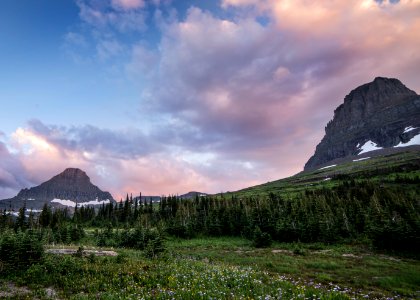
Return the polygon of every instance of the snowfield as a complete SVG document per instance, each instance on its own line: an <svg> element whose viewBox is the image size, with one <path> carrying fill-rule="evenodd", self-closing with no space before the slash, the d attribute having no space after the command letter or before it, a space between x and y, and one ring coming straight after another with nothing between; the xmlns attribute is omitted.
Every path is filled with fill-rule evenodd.
<svg viewBox="0 0 420 300"><path fill-rule="evenodd" d="M405 128L403 133L406 133L411 131L417 129L417 127L414 127L410 126Z"/></svg>
<svg viewBox="0 0 420 300"><path fill-rule="evenodd" d="M334 167L338 165L335 164L333 165L331 165L323 167L317 170L321 170Z"/></svg>
<svg viewBox="0 0 420 300"><path fill-rule="evenodd" d="M360 147L361 151L358 155L368 152L376 150L383 149L382 147L378 147L376 143L372 141L368 140L365 144Z"/></svg>
<svg viewBox="0 0 420 300"><path fill-rule="evenodd" d="M86 206L96 205L109 204L110 202L110 200L108 199L99 201L98 199L97 199L86 202L78 203L77 204L79 207ZM76 204L77 203L71 200L55 199L54 199L50 201L52 202L50 203L58 203L65 206L72 207L76 207Z"/></svg>
<svg viewBox="0 0 420 300"><path fill-rule="evenodd" d="M415 145L420 145L420 134L419 134L415 136L412 139L406 143L403 143L401 142L397 145L393 147L405 147Z"/></svg>
<svg viewBox="0 0 420 300"><path fill-rule="evenodd" d="M365 157L367 158L362 158L353 160L353 162L356 162L366 160L371 158L369 157Z"/></svg>

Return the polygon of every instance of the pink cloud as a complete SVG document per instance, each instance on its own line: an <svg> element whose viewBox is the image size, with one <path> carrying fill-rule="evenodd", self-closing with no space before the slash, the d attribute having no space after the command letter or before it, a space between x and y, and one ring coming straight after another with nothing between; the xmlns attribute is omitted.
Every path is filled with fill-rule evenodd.
<svg viewBox="0 0 420 300"><path fill-rule="evenodd" d="M112 6L119 9L128 10L136 9L144 7L145 3L144 0L112 0Z"/></svg>
<svg viewBox="0 0 420 300"><path fill-rule="evenodd" d="M163 37L159 47L160 56L156 61L156 67L144 94L152 111L163 113L208 137L213 143L208 145L219 157L233 159L243 163L251 162L262 167L267 177L271 174L282 176L290 175L299 170L312 153L323 134L323 128L331 118L334 110L352 89L379 76L397 77L413 89L419 91L420 76L414 66L420 65L420 56L417 50L420 46L419 1L400 1L397 5L384 0L381 4L374 1L275 1L227 0L222 3L226 9L234 9L238 6L255 6L255 14L238 15L235 19L224 19L196 8L190 9L185 19L163 27ZM265 26L259 23L255 17L265 15L271 19ZM250 178L261 178L253 173Z"/></svg>
<svg viewBox="0 0 420 300"><path fill-rule="evenodd" d="M109 139L98 147L90 145L95 136L104 137L101 131L92 130L87 140L64 141L63 139L69 139L65 128L44 125L40 123L32 123L32 125L24 128L19 128L10 136L9 144L13 149L13 154L7 154L19 165L6 168L4 155L2 153L3 161L0 165L0 182L5 181L4 185L0 187L0 198L14 196L21 188L33 186L45 181L69 167L82 168L101 189L110 191L116 199L124 198L126 192L136 194L141 192L145 195L158 195L181 194L197 189L206 192L219 192L242 187L260 182L255 177L261 177L255 173L251 178L243 172L247 167L239 163L234 163L230 160L225 162L220 166L221 160L217 160L213 156L209 157L210 162L203 164L199 157L191 160L191 152L183 150L177 151L156 152L141 156L133 154L124 156L102 150L107 145L112 149L113 142ZM26 179L18 182L10 175L17 172L20 177ZM73 129L73 136L84 135L82 127L80 134ZM70 146L71 142L77 146Z"/></svg>

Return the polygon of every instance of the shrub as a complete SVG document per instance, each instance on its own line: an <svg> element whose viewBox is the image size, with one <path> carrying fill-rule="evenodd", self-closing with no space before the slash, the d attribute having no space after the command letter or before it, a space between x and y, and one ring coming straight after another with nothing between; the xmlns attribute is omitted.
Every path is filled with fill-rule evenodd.
<svg viewBox="0 0 420 300"><path fill-rule="evenodd" d="M272 239L270 234L266 232L262 232L260 228L257 226L256 226L253 233L253 246L258 248L262 248L271 246L272 242Z"/></svg>
<svg viewBox="0 0 420 300"><path fill-rule="evenodd" d="M306 255L306 250L302 247L301 243L295 243L293 249L293 254L298 255Z"/></svg>
<svg viewBox="0 0 420 300"><path fill-rule="evenodd" d="M165 251L164 238L161 233L157 230L155 229L151 229L153 230L147 230L145 242L146 245L144 255L149 258L153 258L157 256Z"/></svg>
<svg viewBox="0 0 420 300"><path fill-rule="evenodd" d="M164 238L162 232L154 228L153 229L138 227L134 229L126 229L120 233L116 232L108 231L101 232L97 234L97 246L109 246L122 247L136 249L144 251L145 255L148 257L155 257L159 254L165 251Z"/></svg>
<svg viewBox="0 0 420 300"><path fill-rule="evenodd" d="M21 268L25 268L29 266L42 260L44 253L44 248L42 243L38 236L30 232L23 233L25 232L14 233L8 232L3 235L0 241L0 259L3 263L5 269Z"/></svg>

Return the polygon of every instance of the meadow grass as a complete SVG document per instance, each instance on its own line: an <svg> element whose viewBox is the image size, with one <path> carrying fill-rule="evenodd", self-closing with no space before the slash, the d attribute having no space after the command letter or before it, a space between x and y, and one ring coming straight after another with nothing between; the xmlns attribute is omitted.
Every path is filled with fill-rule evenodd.
<svg viewBox="0 0 420 300"><path fill-rule="evenodd" d="M146 258L142 251L118 248L114 249L119 255L115 257L80 257L46 254L44 260L24 270L16 270L0 275L0 289L10 292L0 294L1 299L49 299L53 298L66 299L346 299L417 298L420 284L420 265L417 260L401 257L396 257L374 252L365 246L340 244L330 245L319 243L308 244L296 243L274 243L270 248L254 248L249 240L238 237L211 237L190 239L167 238L166 245L167 251L161 257L153 259ZM83 245L86 249L93 248L92 231L88 230L89 234L79 245L51 245L47 248L76 248Z"/></svg>
<svg viewBox="0 0 420 300"><path fill-rule="evenodd" d="M6 286L6 281L11 281L24 288L14 289L18 291L24 289L25 293L14 295L8 294L9 298L22 299L49 299L47 290L53 288L55 296L66 299L349 299L347 295L336 291L327 291L315 286L310 286L297 282L291 282L288 278L268 272L245 266L238 266L222 263L211 263L207 261L190 258L176 258L169 256L162 257L158 259L145 259L138 250L119 250L120 255L116 257L82 257L47 255L44 262L32 266L24 272L17 272L5 277L2 285Z"/></svg>
<svg viewBox="0 0 420 300"><path fill-rule="evenodd" d="M418 260L392 256L376 253L365 247L357 245L325 245L320 243L312 244L298 244L302 254L296 254L297 243L274 243L272 247L261 249L252 248L249 241L239 238L225 238L194 239L188 240L170 239L168 243L170 251L184 257L191 257L216 263L224 263L237 266L247 266L274 274L286 275L295 280L302 279L308 281L314 280L323 285L337 284L357 290L376 292L387 295L399 294L405 297L413 297L418 291L420 284L420 265Z"/></svg>

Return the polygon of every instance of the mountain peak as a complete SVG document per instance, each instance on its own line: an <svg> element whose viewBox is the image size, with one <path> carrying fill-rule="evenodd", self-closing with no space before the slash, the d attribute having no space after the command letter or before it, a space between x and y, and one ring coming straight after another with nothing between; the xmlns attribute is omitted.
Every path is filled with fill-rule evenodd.
<svg viewBox="0 0 420 300"><path fill-rule="evenodd" d="M416 93L408 88L399 80L395 78L377 77L371 82L365 84L354 90L361 90L366 92L370 94L374 93L378 93L384 95L390 96L401 94L406 95L416 95Z"/></svg>
<svg viewBox="0 0 420 300"><path fill-rule="evenodd" d="M69 179L82 179L90 181L90 179L86 173L82 170L78 168L67 168L61 173L55 176L57 177Z"/></svg>
<svg viewBox="0 0 420 300"><path fill-rule="evenodd" d="M378 76L379 77L375 77L374 81L371 83L383 82L388 83L393 82L397 82L401 84L402 84L401 81L395 78L390 78Z"/></svg>
<svg viewBox="0 0 420 300"><path fill-rule="evenodd" d="M399 80L394 78L376 77L372 82L364 84L351 91L344 99L344 103L338 106L334 113L334 117L327 125L325 129L326 134L316 149L315 153L305 165L305 170L309 170L335 159L360 154L361 146L369 142L377 145L377 149L391 147L409 142L418 132L420 125L420 97L413 91L409 89ZM409 127L414 129L406 131Z"/></svg>
<svg viewBox="0 0 420 300"><path fill-rule="evenodd" d="M10 200L15 204L12 206L21 207L25 201L28 201L28 207L37 209L42 208L43 204L46 203L56 206L60 204L63 205L69 205L68 203L74 206L77 203L81 205L95 205L103 203L108 203L115 200L109 192L105 192L101 190L96 186L92 184L88 175L83 170L76 168L67 168L61 173L53 177L49 180L35 187L22 189L14 198L5 200Z"/></svg>

